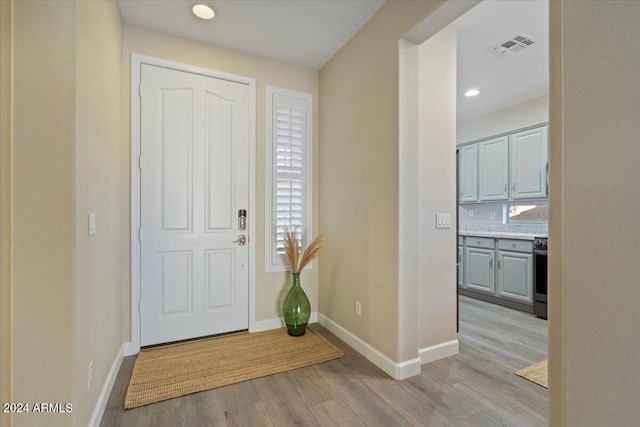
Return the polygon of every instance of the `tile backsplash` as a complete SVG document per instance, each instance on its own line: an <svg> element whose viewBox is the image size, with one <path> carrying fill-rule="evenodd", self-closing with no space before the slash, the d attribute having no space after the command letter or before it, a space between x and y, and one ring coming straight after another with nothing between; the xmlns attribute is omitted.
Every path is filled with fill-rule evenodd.
<svg viewBox="0 0 640 427"><path fill-rule="evenodd" d="M482 204L463 204L459 206L459 227L461 231L481 231L504 232L547 234L548 230L548 223L515 223L503 224L503 203L484 203ZM494 219L491 218L492 214L496 215ZM469 216L471 209L473 216Z"/></svg>

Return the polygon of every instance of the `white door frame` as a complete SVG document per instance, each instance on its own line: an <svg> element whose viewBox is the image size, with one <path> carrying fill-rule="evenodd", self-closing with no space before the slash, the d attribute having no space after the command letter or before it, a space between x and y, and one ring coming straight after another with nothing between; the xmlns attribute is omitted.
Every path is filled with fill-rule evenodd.
<svg viewBox="0 0 640 427"><path fill-rule="evenodd" d="M140 315L139 311L140 293L140 243L139 239L140 219L140 171L139 167L140 143L140 105L139 86L141 65L146 64L216 78L248 85L249 89L249 204L249 281L249 331L255 330L255 213L255 184L256 108L256 79L217 71L209 69L140 54L132 53L131 60L131 341L125 344L125 356L137 354L140 350Z"/></svg>

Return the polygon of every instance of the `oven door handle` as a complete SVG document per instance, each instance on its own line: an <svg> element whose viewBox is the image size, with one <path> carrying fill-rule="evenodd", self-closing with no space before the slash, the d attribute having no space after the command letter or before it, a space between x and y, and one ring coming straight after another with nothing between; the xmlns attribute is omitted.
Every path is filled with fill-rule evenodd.
<svg viewBox="0 0 640 427"><path fill-rule="evenodd" d="M533 254L537 255L546 256L547 256L547 251L533 250Z"/></svg>

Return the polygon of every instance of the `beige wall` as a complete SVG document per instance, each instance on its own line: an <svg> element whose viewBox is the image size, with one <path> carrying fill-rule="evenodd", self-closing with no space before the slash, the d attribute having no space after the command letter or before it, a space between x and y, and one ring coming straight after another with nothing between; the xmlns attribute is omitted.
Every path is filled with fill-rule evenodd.
<svg viewBox="0 0 640 427"><path fill-rule="evenodd" d="M615 2L565 2L552 8L551 46L558 45L552 52L551 176L550 273L550 332L551 390L564 381L565 401L553 391L551 395L551 422L553 426L637 425L640 414L640 370L638 366L640 347L638 302L640 298L640 265L637 260L640 226L637 213L640 209L640 185L638 122L640 107L640 89L639 72L640 44L627 42L640 38L640 1L619 1ZM594 201L607 209L593 209Z"/></svg>
<svg viewBox="0 0 640 427"><path fill-rule="evenodd" d="M549 96L545 95L522 103L517 105L464 121L457 122L457 139L458 143L464 143L520 129L525 127L542 123L548 121L549 111Z"/></svg>
<svg viewBox="0 0 640 427"><path fill-rule="evenodd" d="M419 107L418 190L416 194L419 200L418 214L419 264L419 345L421 349L456 340L456 254L457 248L455 218L456 210L456 70L457 36L455 27L450 25L419 46ZM447 213L451 215L452 226L448 229L436 229L436 213Z"/></svg>
<svg viewBox="0 0 640 427"><path fill-rule="evenodd" d="M12 398L14 402L73 402L73 325L74 309L73 278L74 228L73 223L74 96L74 58L75 18L74 3L65 1L51 2L47 1L27 2L13 2L13 95L12 232L11 282L12 286L12 341L11 352ZM73 414L48 415L32 413L26 416L13 416L13 426L66 426L72 422Z"/></svg>
<svg viewBox="0 0 640 427"><path fill-rule="evenodd" d="M123 196L120 192L121 181L128 170L121 170L121 158L124 147L121 138L121 98L122 24L117 2L111 0L96 2L76 1L75 80L76 87L75 122L76 142L74 155L75 169L75 324L74 363L76 371L76 393L74 414L78 426L87 425L111 366L123 342L122 326L123 320L121 270L122 221L121 214ZM96 213L97 231L94 236L88 237L87 226L89 212ZM87 389L88 364L93 360L93 378L91 390Z"/></svg>
<svg viewBox="0 0 640 427"><path fill-rule="evenodd" d="M398 130L399 39L443 2L389 1L372 18L320 71L320 91L322 95L320 117L320 227L327 235L327 246L320 260L319 311L393 360L398 360L398 230L399 225ZM355 316L354 305L356 300L362 303L362 318Z"/></svg>
<svg viewBox="0 0 640 427"><path fill-rule="evenodd" d="M314 99L314 123L318 123L318 72L316 71L239 53L217 47L131 26L124 25L123 62L123 137L126 147L122 157L123 181L123 192L128 195L130 191L129 171L130 167L130 109L131 53L138 53L239 75L255 78L257 82L256 143L256 210L255 215L256 235L256 321L280 317L279 302L288 289L286 285L287 274L283 272L279 273L264 273L264 264L265 228L264 221L264 169L265 107L265 84L312 94ZM310 298L313 312L317 310L318 273L317 262L313 269L303 272L302 284ZM130 336L130 279L126 277L124 292L125 337ZM314 173L316 179L318 170L318 128L316 124L314 131ZM123 264L128 272L130 251L127 231L124 232L127 239L122 248L125 257ZM318 180L314 179L314 221L317 225L317 184ZM130 205L127 199L123 206L124 212L128 221ZM128 222L124 225L125 230L130 226Z"/></svg>
<svg viewBox="0 0 640 427"><path fill-rule="evenodd" d="M10 269L11 261L10 257L11 247L10 199L11 135L11 79L11 2L1 1L0 6L0 373L0 402L10 402L10 383L11 379L10 360ZM8 425L10 414L0 412L0 426Z"/></svg>
<svg viewBox="0 0 640 427"><path fill-rule="evenodd" d="M3 370L3 393L10 378L13 402L73 403L73 412L69 414L27 414L13 417L13 426L50 426L87 425L109 370L122 343L121 272L119 251L121 232L120 186L121 24L119 10L115 1L93 2L58 1L24 2L2 2L2 12L14 8L11 20L13 65L12 84L8 83L4 60L2 71L2 161L10 149L13 156L11 183L12 202L10 282L3 255L3 294L10 283L12 300L11 345L11 367ZM87 212L97 212L98 233L90 239L87 235ZM12 92L13 124L7 128L5 112L7 88ZM88 361L93 361L92 390L87 390ZM5 41L6 15L2 13L3 48ZM3 168L3 201L7 187L6 172ZM3 203L2 228L4 234L7 222ZM3 328L3 350L6 341Z"/></svg>

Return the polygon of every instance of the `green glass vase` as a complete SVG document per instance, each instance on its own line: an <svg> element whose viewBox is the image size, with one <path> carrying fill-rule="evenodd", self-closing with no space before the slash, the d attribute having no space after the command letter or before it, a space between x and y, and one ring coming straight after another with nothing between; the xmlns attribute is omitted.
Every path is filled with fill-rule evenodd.
<svg viewBox="0 0 640 427"><path fill-rule="evenodd" d="M283 302L282 309L283 317L290 336L301 336L305 334L307 324L310 318L310 314L311 310L308 298L300 285L300 274L292 273L292 285Z"/></svg>

